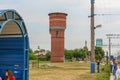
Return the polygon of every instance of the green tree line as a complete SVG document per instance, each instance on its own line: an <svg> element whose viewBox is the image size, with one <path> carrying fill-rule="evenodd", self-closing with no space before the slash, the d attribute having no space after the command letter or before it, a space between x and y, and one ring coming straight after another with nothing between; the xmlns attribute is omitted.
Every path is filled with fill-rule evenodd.
<svg viewBox="0 0 120 80"><path fill-rule="evenodd" d="M79 59L84 60L88 60L90 58L91 52L91 50L90 52L86 46L84 47L79 49L69 50L65 49L64 53L65 59L66 60L70 61L74 58L77 60L81 60ZM34 50L30 49L30 60L35 60L39 58L41 61L42 59L43 58L48 61L50 60L51 52L50 51L46 51L48 52L43 56L45 57L39 57L35 55L35 54L39 52L38 50L32 51ZM104 50L100 47L95 47L95 59L98 60L98 59L101 60L104 56L105 55ZM39 50L42 51L44 51L44 49Z"/></svg>

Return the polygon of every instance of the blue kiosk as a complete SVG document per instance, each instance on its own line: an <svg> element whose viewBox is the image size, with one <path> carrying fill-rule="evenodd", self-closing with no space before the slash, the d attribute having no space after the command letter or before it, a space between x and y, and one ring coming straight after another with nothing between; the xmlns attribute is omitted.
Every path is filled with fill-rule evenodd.
<svg viewBox="0 0 120 80"><path fill-rule="evenodd" d="M5 76L5 71L8 69L12 70L12 71L16 78L16 80L29 80L29 44L28 35L24 21L20 15L15 11L17 10L0 10L0 77L4 78Z"/></svg>

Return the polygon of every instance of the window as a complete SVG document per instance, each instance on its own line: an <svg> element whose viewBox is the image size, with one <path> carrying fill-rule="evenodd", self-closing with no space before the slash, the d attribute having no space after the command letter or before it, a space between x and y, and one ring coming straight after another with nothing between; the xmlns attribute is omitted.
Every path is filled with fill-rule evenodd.
<svg viewBox="0 0 120 80"><path fill-rule="evenodd" d="M57 30L56 33L56 39L58 36L59 32Z"/></svg>

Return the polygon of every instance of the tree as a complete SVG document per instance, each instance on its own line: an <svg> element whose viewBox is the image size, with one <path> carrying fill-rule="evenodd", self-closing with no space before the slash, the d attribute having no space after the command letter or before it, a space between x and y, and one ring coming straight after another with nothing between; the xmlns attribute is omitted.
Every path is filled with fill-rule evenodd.
<svg viewBox="0 0 120 80"><path fill-rule="evenodd" d="M84 59L85 57L84 49L81 48L79 51L80 55L80 58Z"/></svg>
<svg viewBox="0 0 120 80"><path fill-rule="evenodd" d="M73 56L76 58L80 58L80 50L79 49L75 49L74 51L73 49Z"/></svg>
<svg viewBox="0 0 120 80"><path fill-rule="evenodd" d="M65 52L65 59L70 60L72 60L73 57L77 59L78 60L80 59L78 58L84 59L85 57L84 49L80 48L80 49L69 50L65 50L64 54Z"/></svg>
<svg viewBox="0 0 120 80"><path fill-rule="evenodd" d="M65 59L71 60L73 56L73 50L66 50L64 51Z"/></svg>
<svg viewBox="0 0 120 80"><path fill-rule="evenodd" d="M34 53L32 49L30 49L29 53L30 51L30 54Z"/></svg>
<svg viewBox="0 0 120 80"><path fill-rule="evenodd" d="M96 60L100 60L104 57L105 53L103 49L100 47L95 47L95 58Z"/></svg>
<svg viewBox="0 0 120 80"><path fill-rule="evenodd" d="M39 50L35 50L34 52L35 54L41 52Z"/></svg>
<svg viewBox="0 0 120 80"><path fill-rule="evenodd" d="M46 55L44 56L46 56L46 60L49 61L51 57L51 52L49 50Z"/></svg>
<svg viewBox="0 0 120 80"><path fill-rule="evenodd" d="M34 53L32 49L30 49L30 60L36 60L37 58L37 57Z"/></svg>

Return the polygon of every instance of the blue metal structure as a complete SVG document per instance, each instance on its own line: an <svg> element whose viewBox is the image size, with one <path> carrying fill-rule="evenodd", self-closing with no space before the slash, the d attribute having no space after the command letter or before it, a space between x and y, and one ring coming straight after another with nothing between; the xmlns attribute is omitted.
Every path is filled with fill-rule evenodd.
<svg viewBox="0 0 120 80"><path fill-rule="evenodd" d="M0 75L3 79L4 78L6 69L8 69L12 70L12 71L16 78L16 80L29 80L29 45L28 34L26 29L25 24L21 16L14 10L0 10Z"/></svg>

